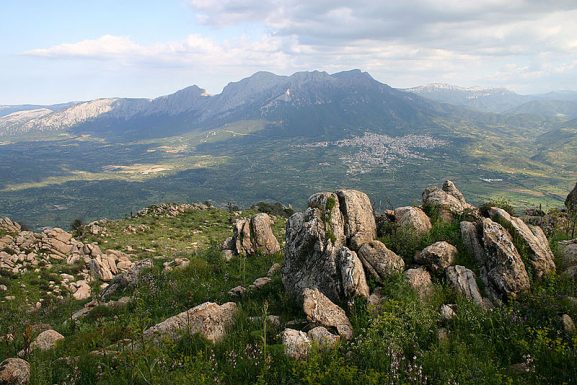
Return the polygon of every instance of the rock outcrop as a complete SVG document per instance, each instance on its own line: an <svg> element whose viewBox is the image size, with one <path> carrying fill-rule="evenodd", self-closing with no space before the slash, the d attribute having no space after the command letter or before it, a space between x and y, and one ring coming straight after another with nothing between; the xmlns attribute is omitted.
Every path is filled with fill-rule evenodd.
<svg viewBox="0 0 577 385"><path fill-rule="evenodd" d="M31 373L30 368L30 364L26 361L22 359L18 358L8 358L0 363L0 385L29 385Z"/></svg>
<svg viewBox="0 0 577 385"><path fill-rule="evenodd" d="M505 224L505 226L513 230L513 232L524 245L531 263L533 272L536 278L540 278L551 274L555 272L554 256L551 250L547 239L542 229L538 227L526 225L520 218L514 217L504 210L496 207L489 208L489 215L494 221Z"/></svg>
<svg viewBox="0 0 577 385"><path fill-rule="evenodd" d="M493 301L499 302L517 298L519 294L530 289L530 283L529 278L521 257L514 245L510 234L502 226L488 218L484 218L482 223L483 229L483 241L486 257L483 265L481 269L481 278L484 282L488 293Z"/></svg>
<svg viewBox="0 0 577 385"><path fill-rule="evenodd" d="M272 228L273 221L269 215L265 213L259 213L250 218L238 218L233 225L233 236L224 242L222 248L226 254L235 255L253 255L258 252L267 255L273 254L280 251L280 245L273 233Z"/></svg>
<svg viewBox="0 0 577 385"><path fill-rule="evenodd" d="M396 222L400 229L402 230L418 236L422 236L428 233L433 228L430 220L423 210L417 207L410 206L395 208L394 215L395 213Z"/></svg>
<svg viewBox="0 0 577 385"><path fill-rule="evenodd" d="M564 268L567 268L573 266L577 266L577 238L572 240L558 242L558 246L559 252L561 262Z"/></svg>
<svg viewBox="0 0 577 385"><path fill-rule="evenodd" d="M434 186L426 188L422 194L422 199L424 207L430 207L437 210L441 218L449 221L453 219L455 215L463 214L467 210L474 209L474 207L466 202L464 197L451 180L446 180L441 188Z"/></svg>
<svg viewBox="0 0 577 385"><path fill-rule="evenodd" d="M480 241L482 233L482 228L475 223L466 221L462 221L460 224L461 239L462 238L464 245L472 256L478 265L483 265L485 260L485 253L484 248Z"/></svg>
<svg viewBox="0 0 577 385"><path fill-rule="evenodd" d="M306 333L294 329L286 328L282 333L282 342L284 347L284 351L287 356L296 359L304 359L308 356L311 346L311 342Z"/></svg>
<svg viewBox="0 0 577 385"><path fill-rule="evenodd" d="M123 288L132 287L138 283L139 277L143 270L150 268L153 266L152 260L148 259L144 259L136 262L126 271L116 276L111 280L109 285L101 292L100 297L104 299L108 298L118 290Z"/></svg>
<svg viewBox="0 0 577 385"><path fill-rule="evenodd" d="M439 241L427 247L415 255L415 262L425 266L434 274L438 274L454 263L458 254L458 251L456 247L444 241Z"/></svg>
<svg viewBox="0 0 577 385"><path fill-rule="evenodd" d="M333 301L338 302L351 299L351 295L365 295L366 282L363 282L363 274L358 266L356 251L365 243L372 241L376 236L376 226L370 201L366 194L353 190L342 190L335 193L318 193L311 196L308 203L309 207L304 213L296 213L289 218L286 227L285 263L283 269L283 283L288 293L295 298L302 299L303 291L307 288L316 288Z"/></svg>
<svg viewBox="0 0 577 385"><path fill-rule="evenodd" d="M183 333L200 334L208 340L212 342L218 341L224 337L228 329L233 323L237 313L237 305L233 302L228 302L221 305L215 303L207 302L172 317L144 331L143 335L145 339L161 341L164 338L171 338L176 339Z"/></svg>
<svg viewBox="0 0 577 385"><path fill-rule="evenodd" d="M387 248L382 242L376 240L364 244L358 251L358 256L366 270L377 282L383 283L389 275L403 272L405 264L402 258Z"/></svg>
<svg viewBox="0 0 577 385"><path fill-rule="evenodd" d="M421 299L427 298L432 292L433 286L430 273L423 267L407 269L404 274L409 284L416 292Z"/></svg>
<svg viewBox="0 0 577 385"><path fill-rule="evenodd" d="M573 189L568 195L565 201L565 205L569 211L573 212L577 212L577 183L576 183L574 188Z"/></svg>
<svg viewBox="0 0 577 385"><path fill-rule="evenodd" d="M344 310L332 302L317 289L305 289L304 294L303 309L309 321L314 322L324 327L336 329L338 333L342 338L351 339L353 335L352 326Z"/></svg>
<svg viewBox="0 0 577 385"><path fill-rule="evenodd" d="M457 265L453 266L449 266L446 270L446 275L448 283L458 292L465 296L469 300L481 306L483 305L483 299L480 292L473 272L463 266Z"/></svg>
<svg viewBox="0 0 577 385"><path fill-rule="evenodd" d="M8 234L14 235L20 233L21 229L21 225L11 220L11 219L7 217L4 217L0 218L0 231L2 231Z"/></svg>

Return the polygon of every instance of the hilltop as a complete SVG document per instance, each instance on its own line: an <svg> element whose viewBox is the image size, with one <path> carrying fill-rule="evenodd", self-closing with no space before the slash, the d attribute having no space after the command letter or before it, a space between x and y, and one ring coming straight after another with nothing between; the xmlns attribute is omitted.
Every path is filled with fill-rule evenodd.
<svg viewBox="0 0 577 385"><path fill-rule="evenodd" d="M5 218L0 223L0 326L0 360L13 358L0 366L0 379L29 373L31 383L103 384L198 383L243 384L247 383L306 384L400 383L421 384L574 383L577 372L577 336L573 319L577 319L576 242L571 236L576 189L567 196L567 211L514 213L507 202L488 202L480 207L473 206L451 181L425 189L418 204L375 212L366 193L348 189L312 194L303 212L262 202L244 211L231 205L225 210L206 203L154 205L123 219L76 223L70 232L52 227L36 234Z"/></svg>

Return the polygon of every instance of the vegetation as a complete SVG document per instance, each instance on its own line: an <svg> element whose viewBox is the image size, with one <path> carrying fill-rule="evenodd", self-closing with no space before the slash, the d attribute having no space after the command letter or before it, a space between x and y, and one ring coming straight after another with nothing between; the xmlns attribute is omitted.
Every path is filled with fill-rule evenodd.
<svg viewBox="0 0 577 385"><path fill-rule="evenodd" d="M161 255L185 257L191 262L186 268L164 271L160 258L135 288L118 294L131 296L132 302L125 308L97 307L85 318L73 323L70 316L84 304L70 299L44 303L40 311L28 312L22 301L4 302L0 308L0 331L13 334L14 339L0 341L0 360L12 356L30 344L38 324L49 324L65 336L65 340L52 351L34 353L27 357L32 366L32 384L284 384L570 384L577 380L577 335L564 332L559 316L566 313L577 320L577 305L569 299L577 294L576 282L557 276L534 285L531 293L503 307L490 310L483 309L456 294L441 282L435 284L433 296L422 301L400 275L390 278L383 287L384 302L374 308L359 300L348 310L355 332L355 338L326 351L316 346L307 361L286 358L280 339L281 328L265 321L267 315L278 315L282 323L303 318L302 310L286 297L279 272L274 275L271 283L238 299L230 298L228 290L238 285L248 286L254 279L264 276L271 265L282 260L282 255L235 258L228 262L222 259L218 244L230 234L228 211L214 208L187 212L177 217L135 217L106 223L107 237L85 235L85 241L96 241L111 248L132 247L139 258ZM143 330L166 318L206 301L221 302L236 300L241 311L225 340L213 344L198 336L185 333L178 340L166 339L161 343L143 342L141 346L121 349L116 353L98 354L90 353L128 339L139 340ZM421 239L391 227L381 240L410 262L415 251L435 241L445 240L457 246L460 264L475 268L461 242L458 221L446 223L433 218L433 231ZM9 293L34 304L50 280L57 280L59 272L76 268L56 265L53 269L25 275L16 279L0 278L9 288ZM439 306L447 303L457 304L456 316L448 321L439 316ZM282 239L284 220L278 217L273 231ZM130 226L136 228L147 225L147 230L134 233L124 231ZM553 239L565 238L568 234L558 233Z"/></svg>

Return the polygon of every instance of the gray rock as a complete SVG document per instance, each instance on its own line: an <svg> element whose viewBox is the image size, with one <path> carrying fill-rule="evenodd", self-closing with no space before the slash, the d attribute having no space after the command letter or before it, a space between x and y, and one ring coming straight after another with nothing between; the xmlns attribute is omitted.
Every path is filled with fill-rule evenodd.
<svg viewBox="0 0 577 385"><path fill-rule="evenodd" d="M559 254L562 265L566 268L572 266L577 266L577 238L572 240L564 241L559 241L558 246Z"/></svg>
<svg viewBox="0 0 577 385"><path fill-rule="evenodd" d="M132 287L137 284L140 275L142 271L153 266L153 263L151 259L146 259L135 262L129 270L121 274L117 275L110 281L110 285L104 289L101 293L100 298L105 299L109 297L119 289L127 288L128 287Z"/></svg>
<svg viewBox="0 0 577 385"><path fill-rule="evenodd" d="M282 342L284 347L284 351L287 356L296 359L305 359L308 355L310 351L311 346L311 342L306 333L294 329L286 328L282 333Z"/></svg>
<svg viewBox="0 0 577 385"><path fill-rule="evenodd" d="M514 233L524 245L530 259L531 264L536 277L539 278L550 275L555 272L554 256L549 246L549 243L543 231L540 227L530 226L526 225L520 218L514 217L501 208L493 207L489 209L490 218L499 223L504 223L507 227L512 229Z"/></svg>
<svg viewBox="0 0 577 385"><path fill-rule="evenodd" d="M0 384L5 385L29 385L31 373L30 368L30 364L26 361L22 359L18 358L8 358L0 363Z"/></svg>
<svg viewBox="0 0 577 385"><path fill-rule="evenodd" d="M326 328L322 326L318 326L308 331L307 335L309 339L313 344L317 344L321 349L332 348L340 341L340 337L329 332Z"/></svg>
<svg viewBox="0 0 577 385"><path fill-rule="evenodd" d="M274 235L271 227L273 222L269 215L265 213L259 213L251 218L251 228L253 245L255 250L267 255L276 253L280 251L280 246L278 241Z"/></svg>
<svg viewBox="0 0 577 385"><path fill-rule="evenodd" d="M476 282L474 273L470 270L463 266L457 265L455 266L451 266L446 269L446 276L449 283L456 291L464 295L465 297L478 305L483 306L483 300Z"/></svg>
<svg viewBox="0 0 577 385"><path fill-rule="evenodd" d="M345 226L344 228L347 239L347 244L353 251L357 251L363 244L371 241L376 238L376 224L372 205L369 198L365 193L355 190L341 190L336 192L339 199L340 209L343 215Z"/></svg>
<svg viewBox="0 0 577 385"><path fill-rule="evenodd" d="M271 278L267 277L259 277L261 278L257 278L249 287L249 289L253 290L257 290L271 283Z"/></svg>
<svg viewBox="0 0 577 385"><path fill-rule="evenodd" d="M30 351L38 350L43 351L49 350L55 347L57 342L64 339L64 336L54 330L50 329L51 330L46 330L40 333L29 346Z"/></svg>
<svg viewBox="0 0 577 385"><path fill-rule="evenodd" d="M577 212L577 183L576 183L574 188L573 189L568 195L565 201L565 205L569 211L576 212Z"/></svg>
<svg viewBox="0 0 577 385"><path fill-rule="evenodd" d="M456 315L454 308L456 307L456 305L452 305L443 304L440 308L440 314L442 319L446 321L453 319Z"/></svg>
<svg viewBox="0 0 577 385"><path fill-rule="evenodd" d="M233 239L235 243L235 250L237 254L242 256L247 255L251 255L255 253L252 242L251 237L250 220L245 218L241 218L236 220L233 226Z"/></svg>
<svg viewBox="0 0 577 385"><path fill-rule="evenodd" d="M346 339L351 339L353 335L352 326L344 310L332 302L317 289L304 289L304 296L303 309L309 321L314 322L326 327L335 328L340 336Z"/></svg>
<svg viewBox="0 0 577 385"><path fill-rule="evenodd" d="M415 262L416 262L425 266L433 273L437 274L443 271L455 262L458 252L456 247L444 241L439 241L427 247L415 255Z"/></svg>
<svg viewBox="0 0 577 385"><path fill-rule="evenodd" d="M384 282L388 276L402 272L405 266L403 259L385 246L382 242L376 240L363 244L363 246L358 250L358 256L366 270L377 282Z"/></svg>
<svg viewBox="0 0 577 385"><path fill-rule="evenodd" d="M455 215L459 215L465 212L465 210L471 210L474 208L465 201L463 194L459 191L452 181L446 180L441 189L435 186L429 187L425 189L422 195L423 205L427 207L431 207L437 209L441 218L449 221L453 219Z"/></svg>
<svg viewBox="0 0 577 385"><path fill-rule="evenodd" d="M271 278L279 271L281 271L282 267L283 266L279 263L274 263L269 269L267 272L267 277Z"/></svg>
<svg viewBox="0 0 577 385"><path fill-rule="evenodd" d="M209 341L214 342L221 340L226 334L227 330L233 323L237 313L237 306L234 302L230 302L220 305L211 302L207 302L202 304L167 319L143 332L144 339L160 341L164 338L177 338L183 333L195 334L199 333Z"/></svg>
<svg viewBox="0 0 577 385"><path fill-rule="evenodd" d="M340 268L342 285L345 297L351 299L357 296L367 299L369 296L369 288L366 279L362 263L355 252L350 250L346 247L344 247L340 250L338 263Z"/></svg>
<svg viewBox="0 0 577 385"><path fill-rule="evenodd" d="M577 330L572 318L567 314L563 314L561 318L561 320L563 327L564 331L569 334L575 334Z"/></svg>
<svg viewBox="0 0 577 385"><path fill-rule="evenodd" d="M466 221L462 221L460 224L461 237L465 246L469 252L474 258L478 265L483 265L485 262L485 255L484 248L480 240L480 233L482 233L482 229L474 223Z"/></svg>
<svg viewBox="0 0 577 385"><path fill-rule="evenodd" d="M240 286L237 286L228 291L228 294L233 297L241 297L246 293L247 289L245 287L238 285Z"/></svg>
<svg viewBox="0 0 577 385"><path fill-rule="evenodd" d="M423 267L405 270L404 274L409 284L418 294L419 298L424 299L431 295L433 290L433 286L430 273Z"/></svg>
<svg viewBox="0 0 577 385"><path fill-rule="evenodd" d="M433 228L429 218L421 208L410 206L396 208L394 213L398 227L404 231L409 232L418 236L422 236L428 233Z"/></svg>
<svg viewBox="0 0 577 385"><path fill-rule="evenodd" d="M495 302L504 301L517 298L518 295L530 289L530 281L521 257L513 244L511 235L500 225L486 217L483 221L483 240L486 257L485 263L481 270L481 276L491 300Z"/></svg>

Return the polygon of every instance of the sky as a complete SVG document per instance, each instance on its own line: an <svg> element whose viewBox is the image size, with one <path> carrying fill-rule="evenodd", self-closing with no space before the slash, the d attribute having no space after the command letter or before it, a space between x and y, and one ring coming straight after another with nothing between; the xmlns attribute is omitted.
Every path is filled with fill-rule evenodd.
<svg viewBox="0 0 577 385"><path fill-rule="evenodd" d="M556 90L577 90L577 0L241 0L0 0L0 104L48 104L108 97L156 97L195 84L213 94L218 94L227 83L237 81L258 71L269 71L283 76L300 71L322 70L331 73L358 68L369 73L376 79L397 88L405 88L432 83L446 83L463 86L504 87L523 94L540 93Z"/></svg>

